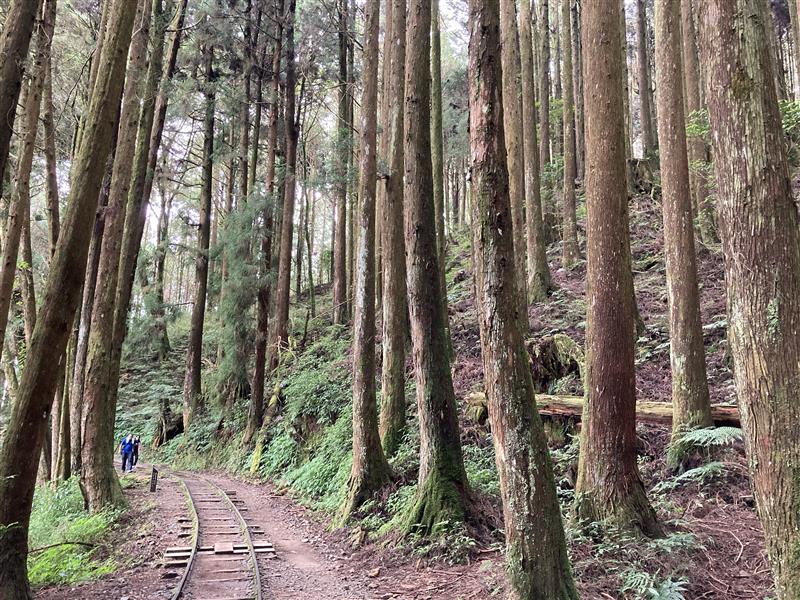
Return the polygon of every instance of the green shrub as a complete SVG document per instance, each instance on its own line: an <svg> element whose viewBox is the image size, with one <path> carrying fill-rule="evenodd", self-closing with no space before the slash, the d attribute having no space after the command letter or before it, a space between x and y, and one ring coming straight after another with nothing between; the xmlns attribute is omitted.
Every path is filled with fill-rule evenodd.
<svg viewBox="0 0 800 600"><path fill-rule="evenodd" d="M72 584L95 579L116 570L116 563L113 558L97 559L97 554L105 537L120 515L119 511L107 511L90 515L85 510L77 478L73 478L53 489L48 485L38 486L35 493L29 532L29 546L31 550L28 560L29 577L32 587L60 584Z"/></svg>

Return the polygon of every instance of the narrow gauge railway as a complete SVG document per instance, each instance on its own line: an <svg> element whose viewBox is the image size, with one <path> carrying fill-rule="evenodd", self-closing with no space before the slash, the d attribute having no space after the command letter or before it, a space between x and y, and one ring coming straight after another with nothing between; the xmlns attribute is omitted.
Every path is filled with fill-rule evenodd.
<svg viewBox="0 0 800 600"><path fill-rule="evenodd" d="M190 509L190 517L180 519L181 537L191 540L188 545L166 549L164 568L183 571L173 592L172 600L262 600L261 579L259 569L258 553L273 556L275 552L271 543L263 539L264 533L259 526L250 524L243 514L248 509L233 491L225 491L210 480L195 474L174 473L184 488Z"/></svg>

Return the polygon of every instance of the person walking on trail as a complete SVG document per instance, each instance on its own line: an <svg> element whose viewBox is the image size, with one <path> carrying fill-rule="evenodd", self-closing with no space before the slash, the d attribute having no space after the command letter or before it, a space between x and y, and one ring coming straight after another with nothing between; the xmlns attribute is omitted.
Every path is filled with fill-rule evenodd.
<svg viewBox="0 0 800 600"><path fill-rule="evenodd" d="M140 447L141 443L140 436L136 435L133 440L133 452L131 462L134 468L138 463Z"/></svg>
<svg viewBox="0 0 800 600"><path fill-rule="evenodd" d="M133 463L134 440L132 434L127 434L120 442L118 447L120 450L122 465L122 473L126 472L126 467L128 472L132 471Z"/></svg>

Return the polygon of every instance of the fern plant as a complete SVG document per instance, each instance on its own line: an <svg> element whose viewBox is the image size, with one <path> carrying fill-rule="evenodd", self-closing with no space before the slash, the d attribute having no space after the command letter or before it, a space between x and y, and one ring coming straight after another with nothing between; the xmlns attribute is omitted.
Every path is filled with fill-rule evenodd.
<svg viewBox="0 0 800 600"><path fill-rule="evenodd" d="M685 600L686 587L687 583L685 579L674 580L670 577L660 580L655 575L632 568L621 573L622 582L621 593L635 600Z"/></svg>
<svg viewBox="0 0 800 600"><path fill-rule="evenodd" d="M703 485L709 483L723 474L726 469L726 464L718 461L713 461L695 468L688 470L672 479L661 481L653 487L653 492L658 493L672 490L682 485L692 483Z"/></svg>
<svg viewBox="0 0 800 600"><path fill-rule="evenodd" d="M684 457L697 453L701 454L705 460L710 460L715 450L731 446L743 439L743 433L740 428L725 426L722 427L688 428L675 436L669 450L667 460L668 466L677 467L682 463Z"/></svg>

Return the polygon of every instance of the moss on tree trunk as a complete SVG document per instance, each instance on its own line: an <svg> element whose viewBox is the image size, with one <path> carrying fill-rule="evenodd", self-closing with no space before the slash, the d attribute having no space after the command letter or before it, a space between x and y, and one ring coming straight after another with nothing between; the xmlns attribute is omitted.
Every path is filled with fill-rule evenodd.
<svg viewBox="0 0 800 600"><path fill-rule="evenodd" d="M792 189L775 86L770 43L772 20L767 5L757 0L707 0L699 5L702 59L707 69L706 90L714 148L721 241L724 253L729 322L729 339L756 508L763 526L768 555L775 577L776 596L780 600L800 599L800 402L797 394L800 377L800 223Z"/></svg>

